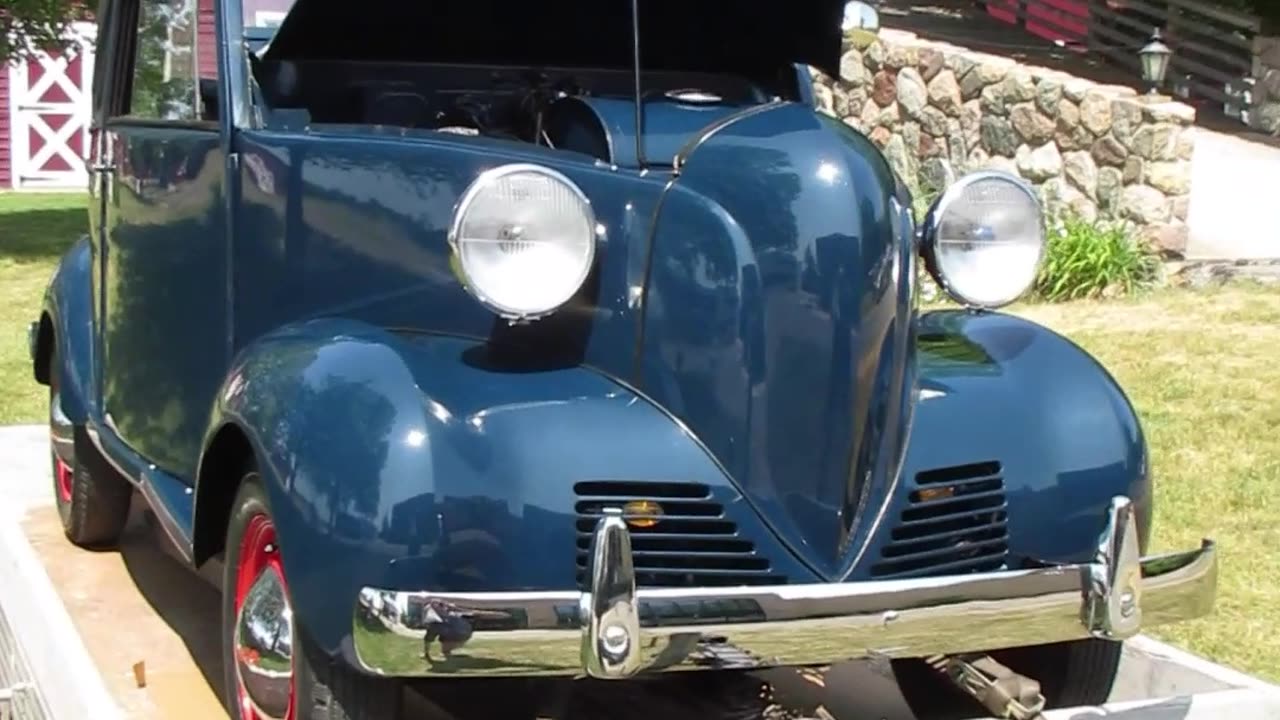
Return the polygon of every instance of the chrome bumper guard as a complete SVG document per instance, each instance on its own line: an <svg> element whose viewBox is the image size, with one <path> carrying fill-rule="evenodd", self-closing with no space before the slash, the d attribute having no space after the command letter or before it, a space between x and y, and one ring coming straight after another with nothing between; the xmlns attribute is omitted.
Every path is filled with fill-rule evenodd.
<svg viewBox="0 0 1280 720"><path fill-rule="evenodd" d="M354 629L355 660L369 673L406 677L563 675L622 679L643 672L698 669L733 669L827 664L871 656L895 658L982 651L1095 637L1116 640L1132 637L1143 627L1199 617L1212 610L1218 566L1213 542L1206 540L1199 550L1140 559L1133 507L1127 498L1115 498L1093 563L905 580L753 587L636 589L629 532L620 514L610 512L598 522L592 541L590 591L467 593L404 592L365 588L358 598Z"/></svg>

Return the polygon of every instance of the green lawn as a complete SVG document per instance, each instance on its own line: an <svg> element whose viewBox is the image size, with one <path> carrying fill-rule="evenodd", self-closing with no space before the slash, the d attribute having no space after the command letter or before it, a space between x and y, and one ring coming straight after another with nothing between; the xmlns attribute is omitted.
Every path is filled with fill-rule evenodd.
<svg viewBox="0 0 1280 720"><path fill-rule="evenodd" d="M1192 549L1205 535L1219 541L1221 570L1217 610L1213 617L1157 631L1153 634L1212 659L1274 680L1280 680L1280 479L1280 403L1275 399L1280 377L1280 288L1234 286L1210 291L1166 291L1135 301L1088 302L1024 307L1018 312L1060 330L1095 354L1112 371L1138 408L1151 449L1156 495L1154 538L1156 550Z"/></svg>
<svg viewBox="0 0 1280 720"><path fill-rule="evenodd" d="M28 324L38 318L44 290L58 259L69 245L85 232L88 218L84 196L76 193L35 195L31 194L0 193L0 425L44 421L46 390L32 381L26 334Z"/></svg>
<svg viewBox="0 0 1280 720"><path fill-rule="evenodd" d="M1016 311L1064 332L1100 358L1112 370L1138 407L1151 445L1157 492L1155 538L1156 550L1194 548L1205 535L1219 540L1223 564L1218 609L1214 617L1155 633L1201 655L1280 681L1280 484L1280 405L1274 398L1280 382L1280 290L1249 286L1235 286L1211 291L1163 291L1137 300L1022 306ZM26 324L35 317L48 276L65 246L81 233L87 216L80 195L0 195L0 424L43 421L45 392L30 379L25 336Z"/></svg>

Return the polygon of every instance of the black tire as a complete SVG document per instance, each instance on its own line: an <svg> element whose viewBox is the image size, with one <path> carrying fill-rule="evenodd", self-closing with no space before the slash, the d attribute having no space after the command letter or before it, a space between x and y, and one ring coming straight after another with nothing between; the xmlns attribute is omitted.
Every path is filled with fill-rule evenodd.
<svg viewBox="0 0 1280 720"><path fill-rule="evenodd" d="M1123 649L1122 643L1096 639L1083 640L1000 651L993 654L996 659L1010 668L1039 682L1049 709L1103 704L1108 700L1118 671Z"/></svg>
<svg viewBox="0 0 1280 720"><path fill-rule="evenodd" d="M292 640L294 717L298 720L394 720L400 715L402 687L397 681L365 675L328 656L311 641L304 627L300 627L295 618ZM247 720L240 711L239 680L234 644L236 578L240 563L241 543L250 519L259 514L271 515L265 491L256 472L249 472L242 481L233 505L226 534L222 608L223 659L227 706L233 720Z"/></svg>
<svg viewBox="0 0 1280 720"><path fill-rule="evenodd" d="M1102 705L1107 702L1117 673L1122 651L1122 643L1093 639L995 651L991 653L996 660L1013 670L1040 683L1047 709ZM940 720L974 717L976 711L983 711L979 703L957 689L947 680L920 660L894 661L893 669L902 693L915 715Z"/></svg>
<svg viewBox="0 0 1280 720"><path fill-rule="evenodd" d="M79 546L89 548L110 548L117 544L128 520L133 487L100 457L83 427L76 425L73 429L72 458L62 460L54 448L49 449L53 482L53 491L61 523L68 540ZM51 353L49 373L50 422L53 422L54 404L59 398L59 378L58 355L56 349ZM69 493L63 489L59 478L60 466L64 461L69 472Z"/></svg>

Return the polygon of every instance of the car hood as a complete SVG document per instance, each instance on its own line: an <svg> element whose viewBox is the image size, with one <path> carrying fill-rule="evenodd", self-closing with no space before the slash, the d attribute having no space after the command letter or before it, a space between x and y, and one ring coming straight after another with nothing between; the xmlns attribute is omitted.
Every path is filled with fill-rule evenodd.
<svg viewBox="0 0 1280 720"><path fill-rule="evenodd" d="M368 0L355 4L321 0L297 0L272 40L266 57L277 59L337 59L569 67L628 68L632 66L633 32L629 0L558 0L554 3L514 2L507 0ZM834 74L840 65L843 0L811 0L735 2L704 0L694 3L671 0L639 0L642 67L647 69L738 73L746 75L772 74L787 63L806 63Z"/></svg>
<svg viewBox="0 0 1280 720"><path fill-rule="evenodd" d="M914 277L909 203L887 163L867 138L799 103L782 103L742 112L693 148L656 212L639 355L642 373L634 384L681 421L695 434L795 555L828 581L847 577L862 557L901 465L912 407L913 372L911 282Z"/></svg>

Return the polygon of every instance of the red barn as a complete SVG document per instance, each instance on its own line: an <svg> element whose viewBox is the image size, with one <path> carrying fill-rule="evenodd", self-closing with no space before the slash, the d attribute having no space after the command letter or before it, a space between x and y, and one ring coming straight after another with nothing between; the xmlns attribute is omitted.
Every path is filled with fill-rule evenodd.
<svg viewBox="0 0 1280 720"><path fill-rule="evenodd" d="M74 28L75 43L68 53L41 54L29 60L0 66L0 189L84 189L88 181L84 158L88 147L92 104L91 93L96 27L93 23L77 23ZM216 78L216 60L214 0L198 0L196 4L197 30L196 50L199 76ZM246 20L251 23L278 19L291 4L291 0L245 0Z"/></svg>
<svg viewBox="0 0 1280 720"><path fill-rule="evenodd" d="M87 146L91 105L89 94L93 69L93 40L95 25L79 22L75 27L76 42L70 53L49 55L43 54L30 60L0 66L0 189L83 188L88 180L83 159Z"/></svg>
<svg viewBox="0 0 1280 720"><path fill-rule="evenodd" d="M1019 0L988 0L986 7L989 14L1003 21L1013 24L1019 24L1019 13L1025 13L1025 29L1032 34L1051 41L1063 41L1069 43L1084 43L1088 37L1090 14L1089 0L1043 0L1033 3L1024 3Z"/></svg>

